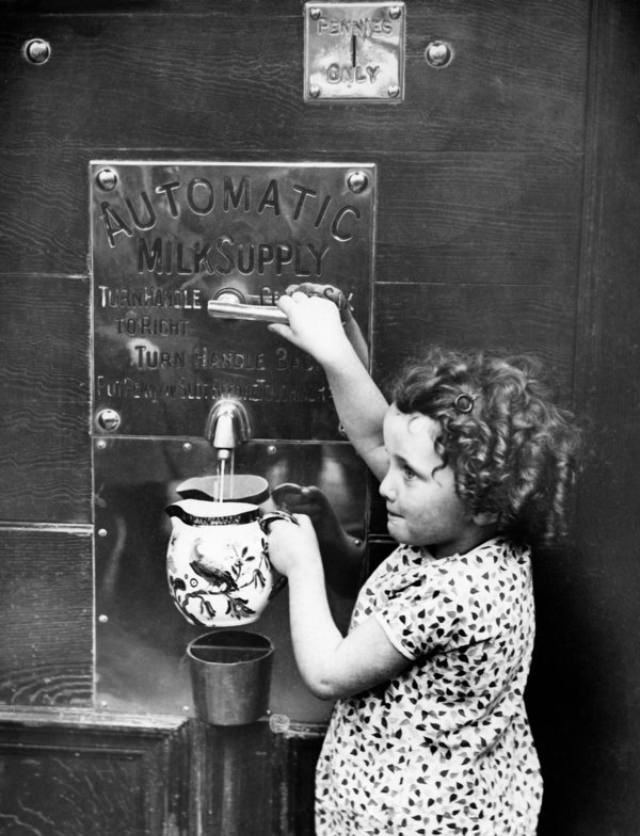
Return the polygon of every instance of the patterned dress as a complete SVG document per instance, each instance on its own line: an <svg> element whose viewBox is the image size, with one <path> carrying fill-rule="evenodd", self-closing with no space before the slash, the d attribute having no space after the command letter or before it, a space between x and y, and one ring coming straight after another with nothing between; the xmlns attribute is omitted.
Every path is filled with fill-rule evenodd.
<svg viewBox="0 0 640 836"><path fill-rule="evenodd" d="M436 559L424 548L401 545L377 568L359 594L352 618L352 627L373 614L394 646L413 663L398 678L337 703L316 769L316 836L341 836L381 834L403 836L472 836L531 836L535 834L542 793L540 771L523 700L535 632L535 619L529 551L497 537L465 554Z"/></svg>

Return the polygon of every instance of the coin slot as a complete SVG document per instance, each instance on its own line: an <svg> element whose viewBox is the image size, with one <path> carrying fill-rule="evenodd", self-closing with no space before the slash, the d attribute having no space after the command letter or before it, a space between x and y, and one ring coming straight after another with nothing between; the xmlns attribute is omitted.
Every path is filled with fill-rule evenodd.
<svg viewBox="0 0 640 836"><path fill-rule="evenodd" d="M341 1L324 3L305 2L304 57L304 101L319 103L341 100L357 100L396 103L403 101L405 58L405 20L404 3L371 2L371 3Z"/></svg>

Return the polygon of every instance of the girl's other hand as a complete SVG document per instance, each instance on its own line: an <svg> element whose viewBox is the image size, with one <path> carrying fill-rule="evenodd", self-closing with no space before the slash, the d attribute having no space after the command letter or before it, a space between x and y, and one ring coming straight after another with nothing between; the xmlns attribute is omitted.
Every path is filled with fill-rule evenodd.
<svg viewBox="0 0 640 836"><path fill-rule="evenodd" d="M343 527L337 514L324 492L315 486L303 486L293 483L284 483L272 489L271 497L275 507L296 514L305 514L311 521L317 537L327 584L334 591L346 597L354 597L358 588L366 542L349 534Z"/></svg>
<svg viewBox="0 0 640 836"><path fill-rule="evenodd" d="M308 516L299 514L293 514L299 525L294 525L286 521L278 520L271 523L269 537L269 558L273 566L279 573L288 576L297 569L321 565L321 560L317 537L312 522Z"/></svg>

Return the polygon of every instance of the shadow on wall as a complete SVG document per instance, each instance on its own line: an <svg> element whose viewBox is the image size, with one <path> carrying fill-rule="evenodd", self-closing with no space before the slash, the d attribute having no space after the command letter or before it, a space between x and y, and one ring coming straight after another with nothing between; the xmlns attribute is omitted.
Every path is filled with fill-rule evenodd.
<svg viewBox="0 0 640 836"><path fill-rule="evenodd" d="M630 796L638 792L629 786L632 773L625 768L632 738L627 711L619 711L628 701L624 686L625 654L618 635L624 628L614 604L603 599L602 573L608 570L602 564L595 571L577 550L566 550L536 554L534 564L534 578L537 606L537 637L527 698L530 719L541 762L544 781L544 796L538 836L578 836L595 833L605 836L630 836L637 833L637 825L615 820L632 815L631 806L636 807Z"/></svg>

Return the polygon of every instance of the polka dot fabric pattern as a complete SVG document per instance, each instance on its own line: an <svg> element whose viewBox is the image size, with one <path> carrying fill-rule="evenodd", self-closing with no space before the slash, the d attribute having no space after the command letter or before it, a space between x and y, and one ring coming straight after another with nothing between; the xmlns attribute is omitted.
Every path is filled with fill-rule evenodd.
<svg viewBox="0 0 640 836"><path fill-rule="evenodd" d="M535 633L535 615L529 550L495 538L465 554L436 559L424 548L400 545L374 572L361 591L352 616L352 627L373 615L396 648L412 662L398 678L336 704L318 764L316 779L316 836L378 835L419 836L534 836L543 791L538 761L523 700Z"/></svg>

